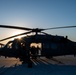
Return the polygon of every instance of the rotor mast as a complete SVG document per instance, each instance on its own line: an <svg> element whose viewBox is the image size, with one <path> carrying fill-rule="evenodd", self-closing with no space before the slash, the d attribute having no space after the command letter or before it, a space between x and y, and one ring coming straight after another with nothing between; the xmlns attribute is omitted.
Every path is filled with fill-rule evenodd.
<svg viewBox="0 0 76 75"><path fill-rule="evenodd" d="M37 36L38 32L40 32L43 30L41 29L36 28L31 30L33 31L31 32L35 32Z"/></svg>

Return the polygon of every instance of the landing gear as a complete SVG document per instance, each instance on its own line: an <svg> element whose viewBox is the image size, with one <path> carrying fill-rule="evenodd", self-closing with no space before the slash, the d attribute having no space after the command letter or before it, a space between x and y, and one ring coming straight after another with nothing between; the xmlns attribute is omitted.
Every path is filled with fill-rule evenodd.
<svg viewBox="0 0 76 75"><path fill-rule="evenodd" d="M32 68L32 61L29 59L27 59L23 61L22 64L27 64L28 69L29 68Z"/></svg>
<svg viewBox="0 0 76 75"><path fill-rule="evenodd" d="M28 68L32 68L32 61L30 61L32 60L28 61Z"/></svg>
<svg viewBox="0 0 76 75"><path fill-rule="evenodd" d="M54 57L52 56L46 56L46 58L48 58L49 59Z"/></svg>

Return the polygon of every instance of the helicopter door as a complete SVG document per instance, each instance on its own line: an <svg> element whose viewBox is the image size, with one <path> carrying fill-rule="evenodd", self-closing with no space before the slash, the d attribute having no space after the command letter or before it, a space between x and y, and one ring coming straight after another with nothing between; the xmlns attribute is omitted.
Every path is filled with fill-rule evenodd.
<svg viewBox="0 0 76 75"><path fill-rule="evenodd" d="M31 43L30 46L30 53L34 55L41 55L41 46L42 48L41 43Z"/></svg>
<svg viewBox="0 0 76 75"><path fill-rule="evenodd" d="M43 43L42 46L42 51L41 52L43 56L46 55L48 55L50 50L50 45L47 41L46 43Z"/></svg>

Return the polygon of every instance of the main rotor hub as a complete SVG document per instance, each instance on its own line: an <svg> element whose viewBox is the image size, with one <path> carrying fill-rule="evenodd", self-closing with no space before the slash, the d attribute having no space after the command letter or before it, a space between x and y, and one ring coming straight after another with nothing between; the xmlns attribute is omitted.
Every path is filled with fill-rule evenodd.
<svg viewBox="0 0 76 75"><path fill-rule="evenodd" d="M37 29L33 29L32 32L36 32L37 33L42 31L42 29L36 28Z"/></svg>

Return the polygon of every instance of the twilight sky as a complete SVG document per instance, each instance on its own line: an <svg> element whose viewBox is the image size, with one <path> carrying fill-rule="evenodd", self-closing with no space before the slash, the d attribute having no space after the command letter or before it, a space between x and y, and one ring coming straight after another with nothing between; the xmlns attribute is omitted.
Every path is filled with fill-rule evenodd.
<svg viewBox="0 0 76 75"><path fill-rule="evenodd" d="M60 26L65 26L76 25L76 0L0 0L0 24L3 25L9 25L20 26L32 28L48 28ZM76 28L71 28L69 29L65 29L53 30L45 31L53 35L58 35L65 36L67 35L69 39L74 40L72 41L76 41L76 32L75 34ZM9 36L17 34L24 32L25 31L22 31L11 29L0 28L0 39L2 39Z"/></svg>

